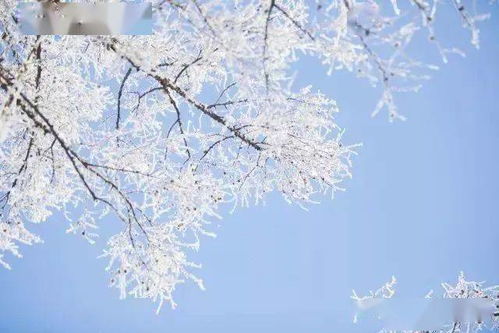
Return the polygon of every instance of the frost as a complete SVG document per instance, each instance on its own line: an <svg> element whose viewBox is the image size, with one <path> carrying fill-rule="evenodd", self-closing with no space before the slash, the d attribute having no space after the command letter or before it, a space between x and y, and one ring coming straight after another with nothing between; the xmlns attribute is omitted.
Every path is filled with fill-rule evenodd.
<svg viewBox="0 0 499 333"><path fill-rule="evenodd" d="M466 280L463 272L461 272L455 285L448 283L442 283L442 287L444 291L441 298L446 299L457 299L462 302L439 303L447 305L454 306L453 317L464 317L460 320L454 319L454 322L449 322L443 325L440 329L431 331L437 333L456 333L461 332L474 333L487 329L493 331L499 330L499 285L485 287L483 282L470 281ZM351 297L357 304L361 310L373 308L381 304L380 300L393 298L395 294L394 286L397 281L392 276L392 280L380 288L366 296L360 296L354 291ZM399 332L408 333L424 333L430 331L413 330L393 330L384 328L378 333L395 333ZM491 318L488 318L478 312L480 308L476 306L480 304L482 312L485 308L484 305L490 306L493 309L486 309ZM474 306L466 311L471 311L465 321L466 304L470 304ZM424 298L429 299L434 298L434 292L432 289ZM353 318L354 323L358 323L358 313ZM470 321L469 318L475 318L478 317L478 321ZM384 315L388 311L384 307ZM444 316L446 312L442 311L441 315ZM480 300L485 302L476 302L476 300Z"/></svg>
<svg viewBox="0 0 499 333"><path fill-rule="evenodd" d="M40 239L29 231L29 224L46 222L57 211L68 218L68 233L79 235L92 244L97 239L100 222L116 220L123 229L108 240L104 255L108 260L112 286L119 290L122 297L146 298L175 305L172 294L179 283L192 281L203 287L202 281L191 272L200 266L187 259L190 253L199 249L204 236L214 236L211 223L219 219L221 206L237 208L263 202L269 192L278 191L287 201L304 207L343 189L342 182L351 177L351 160L358 146L343 143L343 130L334 119L339 110L334 100L310 87L295 87L291 67L304 54L315 57L325 65L329 74L345 69L383 90L374 114L387 108L390 120L402 119L395 101L396 93L417 90L435 66L424 64L405 52L416 33L426 32L444 58L457 50L442 47L432 26L442 1L413 0L409 6L399 8L395 0L387 9L373 1L335 0L310 6L308 1L199 1L152 1L155 17L155 33L151 36L25 36L20 33L15 0L1 0L0 7L0 264L9 268L5 254L20 256L18 245L39 243ZM473 35L472 44L478 45L478 23L487 17L455 0L456 12ZM81 216L69 218L76 210ZM390 294L391 284L383 289Z"/></svg>

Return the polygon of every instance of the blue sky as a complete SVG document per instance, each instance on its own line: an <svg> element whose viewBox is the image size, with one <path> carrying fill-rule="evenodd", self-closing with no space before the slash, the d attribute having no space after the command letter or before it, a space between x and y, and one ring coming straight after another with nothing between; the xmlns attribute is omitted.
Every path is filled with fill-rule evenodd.
<svg viewBox="0 0 499 333"><path fill-rule="evenodd" d="M180 306L174 312L165 306L159 316L155 314L155 305L147 301L130 299L119 301L117 290L107 288L106 260L96 259L106 241L104 236L92 247L76 236L65 235L66 223L59 214L46 224L33 227L45 239L45 244L22 248L25 259L11 260L13 271L0 270L0 332L251 332L375 332L362 323L352 325L353 310L349 298L352 289L365 293L389 280L392 274L399 279L399 293L409 296L423 296L430 288L440 293L439 282L454 282L460 269L471 279L499 283L499 234L497 226L499 213L499 114L497 110L499 87L498 15L482 28L482 47L478 52L467 45L468 33L458 30L454 20L442 17L441 27L453 22L452 30L442 29L443 38L466 49L467 58L454 57L416 94L405 94L398 99L401 112L409 118L406 122L388 123L385 113L371 120L370 115L380 92L346 73L338 73L330 77L324 75L325 70L314 60L305 59L297 65L297 85L311 84L336 100L342 110L337 120L347 131L344 138L347 143L364 143L354 161L353 179L345 183L347 191L336 195L336 199L323 198L321 205L311 206L308 212L287 204L278 195L270 195L265 206L253 207L228 214L216 229L218 239L205 239L196 258L204 267L198 273L205 281L207 291L201 291L192 283L179 288L175 297ZM436 52L430 45L416 43L415 53L439 62Z"/></svg>

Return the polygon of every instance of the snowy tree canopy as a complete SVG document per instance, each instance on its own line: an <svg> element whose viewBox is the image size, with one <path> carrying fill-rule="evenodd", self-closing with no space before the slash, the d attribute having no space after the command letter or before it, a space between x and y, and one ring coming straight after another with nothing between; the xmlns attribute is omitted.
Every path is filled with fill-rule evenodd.
<svg viewBox="0 0 499 333"><path fill-rule="evenodd" d="M338 108L333 100L310 87L294 88L291 68L302 54L317 57L330 72L345 70L383 89L374 114L386 109L390 120L401 119L393 97L398 92L415 90L433 67L412 58L405 51L416 33L427 35L430 47L436 47L445 63L450 53L460 53L440 40L434 26L440 7L451 6L471 35L471 43L478 48L480 35L477 24L488 16L477 12L475 1L447 0L421 0L384 2L345 0L320 1L256 0L215 1L193 0L152 0L155 23L152 36L25 36L20 33L15 0L1 0L0 8L0 251L20 256L18 243L33 244L42 240L29 231L29 223L46 222L56 210L63 212L69 221L68 232L78 234L93 243L99 222L120 221L123 230L109 239L103 255L108 258L111 285L119 289L122 297L129 295L175 304L171 295L178 283L193 279L202 288L202 281L191 272L194 264L186 257L190 249L198 250L201 235L213 236L209 226L223 205L237 207L260 203L268 192L279 191L287 201L303 206L317 199L317 195L342 190L341 182L350 176L350 160L356 146L342 143L342 130L334 121ZM7 259L0 253L0 264L10 269Z"/></svg>

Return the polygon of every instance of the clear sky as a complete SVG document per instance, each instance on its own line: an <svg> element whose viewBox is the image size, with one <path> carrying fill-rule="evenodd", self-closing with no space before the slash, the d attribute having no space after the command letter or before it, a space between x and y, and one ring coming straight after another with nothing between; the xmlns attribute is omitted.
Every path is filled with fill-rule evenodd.
<svg viewBox="0 0 499 333"><path fill-rule="evenodd" d="M129 299L120 302L118 291L107 287L106 261L97 258L107 238L102 236L95 246L90 246L78 237L65 234L66 222L57 214L49 223L33 227L45 240L45 244L22 248L23 260L10 259L13 271L0 270L0 332L170 332L174 333L209 332L301 332L376 332L361 323L352 325L353 311L349 297L353 288L363 294L389 280L392 274L398 278L400 293L410 296L424 296L430 288L441 293L439 282L454 282L462 269L470 279L499 283L499 203L499 43L498 38L499 16L496 9L496 17L483 26L481 51L473 50L468 44L468 33L458 29L458 21L441 17L442 38L467 50L467 58L452 57L450 63L437 72L419 93L400 96L398 104L402 113L409 118L406 122L388 123L385 113L371 120L370 115L380 92L344 73L336 73L331 78L324 75L325 70L314 60L306 59L297 64L297 85L311 84L337 100L342 111L337 120L346 129L345 142L364 144L354 162L353 179L345 183L346 192L337 194L335 199L322 198L322 205L311 206L308 212L289 205L276 195L269 197L265 206L243 209L225 217L216 228L218 239L204 239L199 253L193 257L204 264L198 275L204 279L207 290L202 292L191 282L179 288L175 296L179 306L174 312L165 306L159 316L155 314L155 305L148 301ZM427 43L416 43L415 54L440 62L435 49Z"/></svg>

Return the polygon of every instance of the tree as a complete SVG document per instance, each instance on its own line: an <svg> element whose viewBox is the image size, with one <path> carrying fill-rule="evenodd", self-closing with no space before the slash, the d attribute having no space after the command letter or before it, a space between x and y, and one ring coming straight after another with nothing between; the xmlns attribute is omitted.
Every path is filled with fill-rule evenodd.
<svg viewBox="0 0 499 333"><path fill-rule="evenodd" d="M335 0L327 3L302 1L246 1L154 0L155 26L154 36L25 36L20 33L15 0L5 0L0 3L0 101L2 106L0 116L0 249L19 257L18 243L36 244L42 240L27 229L28 224L47 221L55 210L63 212L70 223L68 230L92 242L99 222L111 218L122 222L123 230L110 238L103 256L108 257L111 285L119 289L122 297L131 296L159 300L158 311L165 300L175 306L172 296L176 284L192 279L202 288L202 281L190 271L197 265L187 259L188 250L199 248L201 235L213 236L209 225L222 205L245 206L263 201L267 192L279 191L287 201L303 206L314 201L317 195L341 190L341 181L351 176L350 161L356 146L342 144L342 131L333 118L338 109L334 101L309 87L295 89L290 69L301 53L316 56L330 71L345 70L384 89L373 114L386 108L390 120L403 119L395 105L394 94L401 91L417 90L427 71L434 68L409 57L406 50L413 36L421 29L447 62L447 54L460 51L444 47L438 39L434 27L438 8L450 4L472 35L472 44L478 47L478 22L488 17L475 12L475 2L413 0L398 7L396 0L386 9L371 1ZM0 263L8 269L10 265L0 256Z"/></svg>

